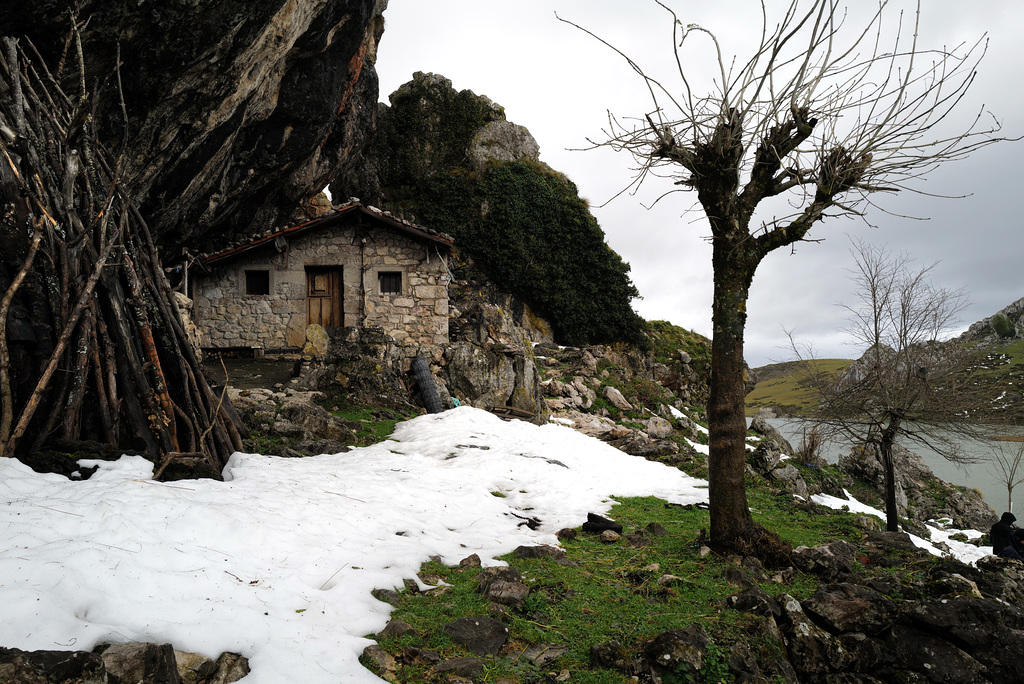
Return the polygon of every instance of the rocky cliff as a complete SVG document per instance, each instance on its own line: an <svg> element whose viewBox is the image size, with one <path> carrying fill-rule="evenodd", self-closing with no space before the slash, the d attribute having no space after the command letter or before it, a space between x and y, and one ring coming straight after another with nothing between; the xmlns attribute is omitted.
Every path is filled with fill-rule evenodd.
<svg viewBox="0 0 1024 684"><path fill-rule="evenodd" d="M627 341L645 344L644 323L631 308L631 300L639 295L628 275L630 267L605 243L604 234L571 180L539 161L539 145L525 128L508 121L501 106L468 90L455 91L447 78L433 74L419 73L390 96L391 107L381 105L369 172L356 180L346 175L330 186L335 197L356 196L454 237L462 262L470 273L482 274L504 292L511 293L551 324L557 342L574 345Z"/></svg>
<svg viewBox="0 0 1024 684"><path fill-rule="evenodd" d="M1012 303L989 317L976 322L961 336L961 340L994 343L1007 343L1024 337L1024 297Z"/></svg>
<svg viewBox="0 0 1024 684"><path fill-rule="evenodd" d="M0 33L29 39L51 66L69 97L80 98L83 75L93 115L76 125L96 125L107 148L123 150L121 174L148 222L164 243L216 243L226 236L253 234L286 220L301 201L319 192L344 164L350 170L374 125L378 83L373 66L387 0L310 0L250 3L246 0L143 2L83 0L75 4L85 71L80 74L76 41L69 31L72 3L43 0L38 2L6 3L0 9Z"/></svg>

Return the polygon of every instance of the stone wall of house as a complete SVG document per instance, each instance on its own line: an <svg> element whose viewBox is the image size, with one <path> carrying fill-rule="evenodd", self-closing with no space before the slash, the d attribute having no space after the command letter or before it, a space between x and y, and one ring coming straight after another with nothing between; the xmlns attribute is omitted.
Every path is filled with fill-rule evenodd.
<svg viewBox="0 0 1024 684"><path fill-rule="evenodd" d="M307 322L307 269L328 268L341 270L343 327L379 327L399 342L409 355L417 354L420 347L442 346L448 343L448 320L447 269L440 249L385 228L337 227L310 233L241 257L225 265L214 267L212 274L194 279L195 318L207 349L260 348L270 351L303 347ZM246 270L265 270L269 272L269 294L246 294ZM401 273L401 292L391 294L380 292L380 273Z"/></svg>

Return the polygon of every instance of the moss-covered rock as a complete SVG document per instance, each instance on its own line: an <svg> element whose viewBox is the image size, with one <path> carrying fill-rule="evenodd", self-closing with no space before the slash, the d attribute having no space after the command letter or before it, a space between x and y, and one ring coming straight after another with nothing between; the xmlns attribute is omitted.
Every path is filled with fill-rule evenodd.
<svg viewBox="0 0 1024 684"><path fill-rule="evenodd" d="M502 107L468 90L456 92L448 80L438 75L418 73L391 96L391 107L381 111L376 149L380 196L370 200L402 215L414 214L417 222L454 236L457 248L482 275L526 303L535 314L550 322L556 339L562 344L577 345L626 341L646 346L645 323L633 310L630 302L639 294L629 277L629 266L606 244L604 234L573 182L539 161L539 148L526 129L506 121ZM345 189L332 188L336 195Z"/></svg>
<svg viewBox="0 0 1024 684"><path fill-rule="evenodd" d="M1000 312L992 316L989 321L990 325L1000 337L1013 337L1016 333L1016 327L1006 314Z"/></svg>

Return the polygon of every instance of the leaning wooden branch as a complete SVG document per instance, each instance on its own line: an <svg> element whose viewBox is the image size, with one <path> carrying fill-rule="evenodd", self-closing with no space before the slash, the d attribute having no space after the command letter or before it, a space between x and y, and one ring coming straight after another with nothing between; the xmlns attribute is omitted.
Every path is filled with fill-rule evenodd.
<svg viewBox="0 0 1024 684"><path fill-rule="evenodd" d="M43 235L42 220L37 218L33 220L35 227L33 236L29 249L22 266L12 281L0 303L0 407L2 411L0 418L0 456L6 455L6 446L10 437L13 418L13 395L10 384L10 360L6 337L7 319L14 296L30 270Z"/></svg>
<svg viewBox="0 0 1024 684"><path fill-rule="evenodd" d="M0 456L13 455L18 441L24 433L40 404L41 398L46 391L80 316L90 301L93 291L108 260L115 250L117 244L112 244L109 249L97 262L93 272L86 284L72 312L70 322L65 326L46 367L26 405L22 411L16 427L0 449Z"/></svg>
<svg viewBox="0 0 1024 684"><path fill-rule="evenodd" d="M215 418L221 412L227 392L228 386L228 373L223 358L220 359L224 376L224 383L216 406L209 417L209 425L197 441L200 448L202 447L213 428L215 424ZM175 451L168 453L160 467L153 476L153 480L159 480L162 474L175 458L192 455L208 458L208 454L204 451L185 453Z"/></svg>
<svg viewBox="0 0 1024 684"><path fill-rule="evenodd" d="M4 322L15 307L32 312L27 327L21 324L15 340L8 325L0 326L0 454L14 455L45 446L53 437L73 441L104 440L130 453L142 453L156 463L185 447L202 451L213 468L220 468L240 446L245 429L226 396L215 397L188 339L162 269L152 235L121 179L121 163L98 138L99 113L112 110L103 98L110 98L123 119L126 111L119 74L88 85L82 45L73 26L67 41L77 93L68 98L60 88L61 69L51 72L34 51L29 57L12 38L0 39L0 177L0 232L17 245L33 235L33 244L24 255L0 254L0 275L6 289L0 307ZM130 128L125 121L118 155L131 151ZM18 362L18 383L12 381L14 362Z"/></svg>

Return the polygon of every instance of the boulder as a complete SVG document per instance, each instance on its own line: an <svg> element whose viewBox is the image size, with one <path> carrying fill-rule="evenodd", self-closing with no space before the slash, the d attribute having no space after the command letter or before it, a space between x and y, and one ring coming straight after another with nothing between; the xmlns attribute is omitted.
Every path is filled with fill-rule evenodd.
<svg viewBox="0 0 1024 684"><path fill-rule="evenodd" d="M670 673L682 681L689 679L695 680L704 666L705 653L712 640L701 627L693 625L684 629L675 629L664 632L645 644L643 648L644 658L655 672L661 674Z"/></svg>
<svg viewBox="0 0 1024 684"><path fill-rule="evenodd" d="M998 679L993 679L988 669L958 645L935 634L908 625L898 624L893 628L890 639L886 643L887 655L897 663L900 669L918 673L927 681L970 682L987 682L994 681L1007 682L1020 681L1019 675L1014 674L1009 678L1005 678L1007 673ZM1015 663L1011 666L1015 674L1019 670L1019 665Z"/></svg>
<svg viewBox="0 0 1024 684"><path fill-rule="evenodd" d="M130 642L102 647L100 653L108 673L117 677L119 681L141 684L181 684L181 678L178 672L173 646L169 644L160 645L153 643Z"/></svg>
<svg viewBox="0 0 1024 684"><path fill-rule="evenodd" d="M820 576L827 581L833 581L837 578L850 572L854 569L857 551L852 544L844 540L838 540L828 544L812 547L800 546L793 550L793 563L804 572L812 572Z"/></svg>
<svg viewBox="0 0 1024 684"><path fill-rule="evenodd" d="M801 675L817 681L830 672L841 671L852 659L840 640L813 622L804 611L799 601L787 594L783 594L776 598L783 612L779 622L787 637L786 644L790 661Z"/></svg>
<svg viewBox="0 0 1024 684"><path fill-rule="evenodd" d="M547 406L543 399L539 376L534 360L520 348L506 347L500 352L472 342L456 342L445 352L444 376L449 392L463 401L479 408L489 408L493 406L510 406L536 414L535 422L546 423L549 415Z"/></svg>
<svg viewBox="0 0 1024 684"><path fill-rule="evenodd" d="M603 394L606 399L615 407L623 411L630 412L634 410L633 406L624 397L619 390L609 385L604 387Z"/></svg>
<svg viewBox="0 0 1024 684"><path fill-rule="evenodd" d="M760 409L753 419L751 423L750 429L758 433L766 440L771 440L775 442L777 449L790 456L795 455L796 451L790 443L783 437L779 431L766 421L769 416L773 417L774 413L766 409Z"/></svg>
<svg viewBox="0 0 1024 684"><path fill-rule="evenodd" d="M103 659L97 654L80 651L24 651L17 649L0 647L0 684L61 684L68 681L78 684L109 684Z"/></svg>
<svg viewBox="0 0 1024 684"><path fill-rule="evenodd" d="M819 587L816 593L802 602L804 610L826 626L832 632L861 632L871 635L877 634L889 628L894 623L898 613L898 608L894 601L867 587L855 584L843 583Z"/></svg>
<svg viewBox="0 0 1024 684"><path fill-rule="evenodd" d="M653 416L645 424L647 435L653 439L659 440L668 438L673 433L673 425L667 420L657 416Z"/></svg>
<svg viewBox="0 0 1024 684"><path fill-rule="evenodd" d="M330 338L326 330L320 324L310 324L305 331L305 344L303 348L303 354L315 357L323 357L327 354L330 344Z"/></svg>

